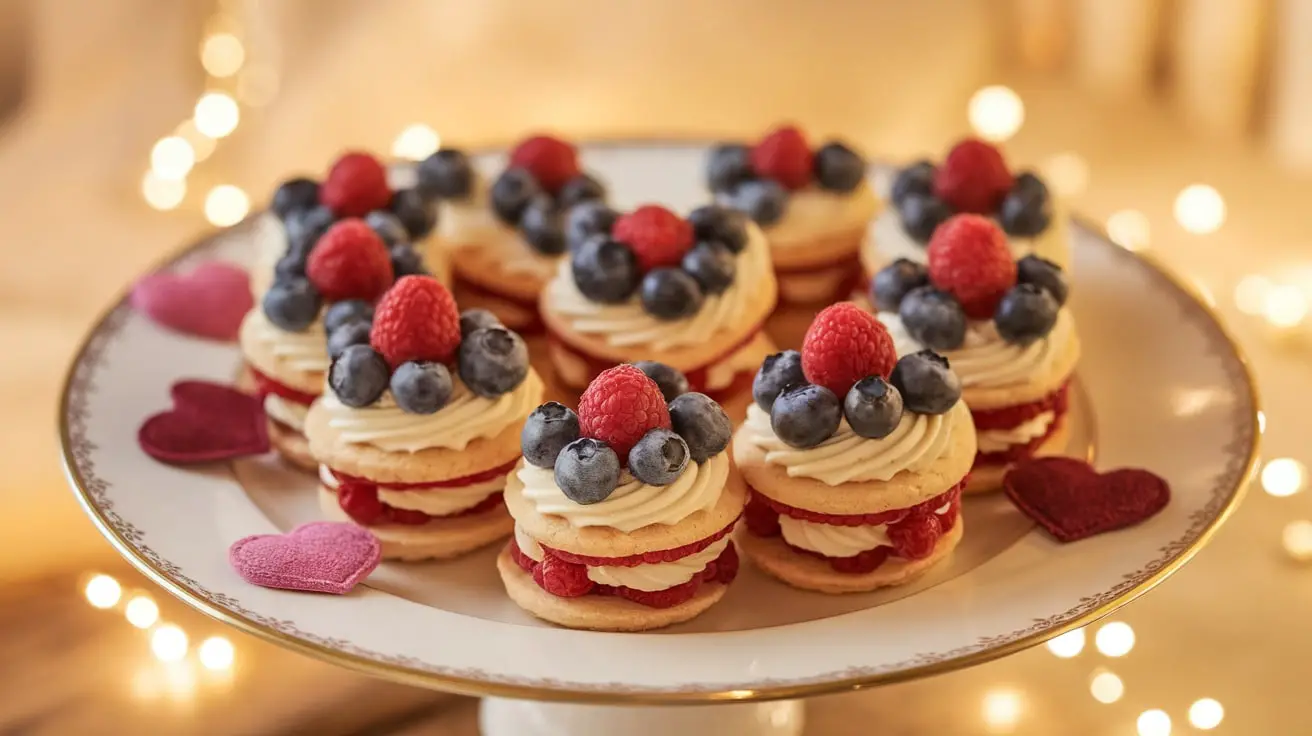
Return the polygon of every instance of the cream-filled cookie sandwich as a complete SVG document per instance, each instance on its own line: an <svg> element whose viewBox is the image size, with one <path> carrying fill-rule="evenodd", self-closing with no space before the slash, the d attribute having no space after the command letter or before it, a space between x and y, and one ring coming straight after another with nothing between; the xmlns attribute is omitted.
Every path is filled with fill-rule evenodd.
<svg viewBox="0 0 1312 736"><path fill-rule="evenodd" d="M409 560L452 558L501 539L511 533L512 524L503 504L502 489L519 456L519 436L526 416L542 401L543 383L530 367L525 342L483 309L459 313L450 292L432 277L410 276L398 280L379 302L364 340L346 347L333 361L328 376L329 390L313 404L306 419L306 432L313 457L319 463L321 508L329 519L354 522L370 530L381 542L383 558Z"/></svg>
<svg viewBox="0 0 1312 736"><path fill-rule="evenodd" d="M623 363L654 359L686 374L692 389L724 398L749 384L755 364L775 350L763 327L776 302L776 283L770 260L770 249L760 229L740 213L714 204L695 209L686 219L659 205L645 205L616 219L612 225L599 224L574 250L541 295L541 311L547 330L551 359L557 376L571 388L582 389L605 369Z"/></svg>
<svg viewBox="0 0 1312 736"><path fill-rule="evenodd" d="M944 358L927 351L896 358L892 337L879 321L852 303L841 303L822 310L808 329L801 352L787 351L767 358L753 383L754 402L734 439L734 457L751 491L744 524L736 536L746 556L765 573L796 587L828 593L860 592L910 582L950 555L961 539L960 495L975 456L975 435L968 410L961 401L961 385Z"/></svg>
<svg viewBox="0 0 1312 736"><path fill-rule="evenodd" d="M250 278L252 290L258 300L279 276L304 273L305 263L318 240L336 222L345 218L362 218L387 244L397 275L430 274L447 283L450 277L446 255L439 246L437 235L437 206L434 198L417 187L397 186L384 165L368 153L348 152L339 157L321 182L300 175L283 181L275 191L269 210L253 221L251 233L256 252Z"/></svg>
<svg viewBox="0 0 1312 736"><path fill-rule="evenodd" d="M511 599L534 616L566 627L611 631L641 631L690 620L718 601L738 572L738 556L730 536L746 502L746 491L727 450L733 428L722 408L703 393L683 393L668 401L660 386L634 365L621 365L602 372L582 394L577 414L555 401L539 407L528 419L522 437L523 460L506 484L506 504L515 521L514 537L498 559L498 569ZM669 376L671 368L653 372Z"/></svg>
<svg viewBox="0 0 1312 736"><path fill-rule="evenodd" d="M990 217L1000 225L1014 258L1035 255L1070 271L1072 242L1066 209L1035 172L1012 173L999 150L987 142L966 138L955 145L939 166L925 159L897 171L886 199L893 205L883 210L874 223L871 235L862 248L861 261L868 277L898 258L925 263L926 247L936 228L954 214L969 213Z"/></svg>
<svg viewBox="0 0 1312 736"><path fill-rule="evenodd" d="M1015 261L999 226L980 215L956 215L937 228L929 244L927 266L902 259L878 272L872 281L871 300L902 354L929 348L946 356L961 381L976 429L978 452L967 491L996 490L1010 465L1040 454L1063 452L1069 433L1068 415L1070 383L1081 350L1074 319L1065 303L1068 295L1067 277L1058 265L1031 254Z"/></svg>
<svg viewBox="0 0 1312 736"><path fill-rule="evenodd" d="M606 217L606 188L598 179L582 170L574 145L551 136L539 135L524 139L510 151L506 167L490 184L479 176L463 153L454 149L441 149L417 166L418 188L440 201L439 234L451 256L457 294L464 305L489 309L509 327L523 332L538 331L541 325L537 312L539 294L554 275L567 247L567 232L571 225L567 218ZM586 203L593 215L573 210Z"/></svg>
<svg viewBox="0 0 1312 736"><path fill-rule="evenodd" d="M749 214L764 231L770 246L782 301L793 303L827 303L846 296L861 279L858 254L870 222L881 206L868 181L866 159L837 139L812 150L803 133L793 125L780 127L753 145L726 143L712 148L707 161L707 183L717 201Z"/></svg>

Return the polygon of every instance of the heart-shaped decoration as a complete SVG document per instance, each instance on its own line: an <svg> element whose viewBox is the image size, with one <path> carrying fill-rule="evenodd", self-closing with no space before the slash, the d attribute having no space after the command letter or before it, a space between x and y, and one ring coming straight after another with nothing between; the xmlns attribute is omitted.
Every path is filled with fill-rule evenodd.
<svg viewBox="0 0 1312 736"><path fill-rule="evenodd" d="M1170 498L1169 484L1162 478L1144 469L1128 468L1099 473L1085 461L1064 457L1044 457L1022 463L1009 471L1003 481L1003 490L1017 507L1062 542L1072 542L1098 534L1131 526L1150 518L1166 506Z"/></svg>
<svg viewBox="0 0 1312 736"><path fill-rule="evenodd" d="M310 522L284 534L256 535L237 540L229 549L229 563L245 581L262 587L343 595L348 592L376 568L381 558L381 547L376 537L366 529L349 523L335 522Z"/></svg>
<svg viewBox="0 0 1312 736"><path fill-rule="evenodd" d="M218 340L231 341L236 339L241 322L253 306L248 273L238 266L221 262L203 263L188 273L159 272L145 276L136 283L131 294L131 304L157 323L183 333Z"/></svg>
<svg viewBox="0 0 1312 736"><path fill-rule="evenodd" d="M226 385L196 380L176 382L169 391L175 408L149 417L141 426L138 433L139 446L150 456L163 462L174 464L203 463L265 453L271 448L262 401Z"/></svg>

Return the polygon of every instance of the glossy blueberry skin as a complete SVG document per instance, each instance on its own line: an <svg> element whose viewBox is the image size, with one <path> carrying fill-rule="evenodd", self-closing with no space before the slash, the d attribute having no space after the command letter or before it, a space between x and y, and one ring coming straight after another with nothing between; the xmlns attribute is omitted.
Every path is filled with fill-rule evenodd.
<svg viewBox="0 0 1312 736"><path fill-rule="evenodd" d="M1047 291L1060 306L1065 304L1069 294L1069 286L1067 278L1063 270L1053 262L1042 258L1036 255L1028 255L1017 261L1017 279L1019 283L1031 283Z"/></svg>
<svg viewBox="0 0 1312 736"><path fill-rule="evenodd" d="M330 359L335 360L348 348L353 345L365 345L369 344L371 326L369 322L355 320L341 325L329 333L327 344L327 351Z"/></svg>
<svg viewBox="0 0 1312 736"><path fill-rule="evenodd" d="M366 215L365 222L382 240L389 247L396 244L410 241L410 235L403 222L396 215L389 211L376 210Z"/></svg>
<svg viewBox="0 0 1312 736"><path fill-rule="evenodd" d="M293 211L310 209L318 205L319 189L319 183L312 179L304 177L297 177L283 181L275 191L273 197L271 207L280 220L285 220Z"/></svg>
<svg viewBox="0 0 1312 736"><path fill-rule="evenodd" d="M403 242L394 245L388 250L395 278L399 278L409 275L431 275L421 254L411 243Z"/></svg>
<svg viewBox="0 0 1312 736"><path fill-rule="evenodd" d="M843 414L853 432L859 436L870 439L880 439L890 435L899 424L903 413L903 402L900 392L880 376L869 376L856 383L849 391L844 400Z"/></svg>
<svg viewBox="0 0 1312 736"><path fill-rule="evenodd" d="M900 208L904 199L911 195L930 195L933 191L933 181L936 171L935 166L927 160L922 160L899 170L895 177L891 188L890 197L895 206Z"/></svg>
<svg viewBox="0 0 1312 736"><path fill-rule="evenodd" d="M641 277L636 255L628 246L605 235L597 235L587 240L571 256L571 270L576 287L590 301L602 303L623 303L637 290Z"/></svg>
<svg viewBox="0 0 1312 736"><path fill-rule="evenodd" d="M453 380L447 367L441 363L408 361L397 366L390 379L389 386L397 406L406 412L414 414L434 414L449 402L454 390Z"/></svg>
<svg viewBox="0 0 1312 736"><path fill-rule="evenodd" d="M904 198L898 207L903 230L917 242L928 243L935 229L954 214L952 209L944 202L931 194L910 194Z"/></svg>
<svg viewBox="0 0 1312 736"><path fill-rule="evenodd" d="M289 214L284 223L288 241L288 248L307 255L321 236L328 230L335 221L335 216L328 207L321 205L307 209L295 210Z"/></svg>
<svg viewBox="0 0 1312 736"><path fill-rule="evenodd" d="M476 395L487 398L495 398L511 391L525 379L529 370L529 358L527 348L522 338L516 333L500 326L482 328L473 332L461 342L458 352L458 367L461 380Z"/></svg>
<svg viewBox="0 0 1312 736"><path fill-rule="evenodd" d="M728 201L731 206L745 213L760 226L767 227L780 221L786 213L789 201L789 195L786 189L776 181L764 179L756 179L742 182L735 187L728 196Z"/></svg>
<svg viewBox="0 0 1312 736"><path fill-rule="evenodd" d="M355 321L372 322L374 311L373 307L368 301L357 299L349 299L332 303L324 312L324 324L326 332L330 335L343 325Z"/></svg>
<svg viewBox="0 0 1312 736"><path fill-rule="evenodd" d="M890 377L890 382L901 394L905 410L921 414L943 414L950 410L961 397L962 389L960 379L950 368L948 360L930 350L923 350L902 357L898 360Z"/></svg>
<svg viewBox="0 0 1312 736"><path fill-rule="evenodd" d="M419 241L428 236L436 227L438 219L438 211L436 205L416 189L403 189L393 193L389 209L402 223L409 234L409 241Z"/></svg>
<svg viewBox="0 0 1312 736"><path fill-rule="evenodd" d="M525 241L537 252L546 255L558 255L565 252L566 244L560 215L553 200L550 196L543 194L534 198L522 212L519 222L519 229Z"/></svg>
<svg viewBox="0 0 1312 736"><path fill-rule="evenodd" d="M999 221L1005 231L1010 235L1021 237L1033 237L1043 232L1052 220L1052 202L1046 185L1032 172L1024 172L1017 176L1012 188L1004 199L999 212Z"/></svg>
<svg viewBox="0 0 1312 736"><path fill-rule="evenodd" d="M802 367L801 353L795 350L786 350L766 357L754 379L752 390L754 402L762 409L769 412L779 394L788 388L806 383Z"/></svg>
<svg viewBox="0 0 1312 736"><path fill-rule="evenodd" d="M462 338L468 337L471 333L480 328L502 326L498 317L492 312L486 309L478 308L472 308L463 311L460 316L460 323Z"/></svg>
<svg viewBox="0 0 1312 736"><path fill-rule="evenodd" d="M706 175L708 188L714 192L723 192L731 190L743 181L754 177L750 159L750 149L745 145L734 143L722 143L712 148L708 155L706 165Z"/></svg>
<svg viewBox="0 0 1312 736"><path fill-rule="evenodd" d="M265 294L262 301L262 310L269 321L281 329L291 332L299 332L308 328L317 318L322 302L320 294L306 279L289 279L275 282Z"/></svg>
<svg viewBox="0 0 1312 736"><path fill-rule="evenodd" d="M536 467L545 468L553 468L560 453L565 447L580 437L580 424L577 415L567 407L557 402L549 402L540 406L530 414L521 433L521 450L526 462Z"/></svg>
<svg viewBox="0 0 1312 736"><path fill-rule="evenodd" d="M541 187L531 173L521 168L508 168L494 182L490 190L490 198L493 211L502 222L513 227L517 225L524 210L533 198L542 193Z"/></svg>
<svg viewBox="0 0 1312 736"><path fill-rule="evenodd" d="M586 201L597 201L604 200L606 196L605 186L597 179L586 173L580 173L566 182L556 194L556 203L561 211L565 211Z"/></svg>
<svg viewBox="0 0 1312 736"><path fill-rule="evenodd" d="M630 451L628 458L628 468L635 478L648 485L661 486L669 485L679 478L689 461L690 453L687 442L679 435L670 430L662 428L654 428L643 435Z"/></svg>
<svg viewBox="0 0 1312 736"><path fill-rule="evenodd" d="M1027 345L1047 336L1056 323L1060 306L1049 292L1032 283L1022 283L1016 285L1005 294L995 310L994 323L1000 336L1007 342L1020 345Z"/></svg>
<svg viewBox="0 0 1312 736"><path fill-rule="evenodd" d="M645 311L658 319L670 321L682 319L698 313L705 298L699 283L689 274L681 269L669 268L659 268L651 271L643 277L640 288L641 303Z"/></svg>
<svg viewBox="0 0 1312 736"><path fill-rule="evenodd" d="M949 294L929 286L922 286L914 289L903 298L897 311L908 334L920 344L935 350L948 351L957 349L964 343L968 322L967 318L959 302Z"/></svg>
<svg viewBox="0 0 1312 736"><path fill-rule="evenodd" d="M330 388L344 405L356 408L367 406L378 400L388 387L390 371L384 358L368 344L357 344L346 348L337 359L332 362L329 372L328 381Z"/></svg>
<svg viewBox="0 0 1312 736"><path fill-rule="evenodd" d="M419 163L416 168L417 188L426 198L461 199L468 197L472 191L474 176L472 167L465 153L457 149L448 149L444 148L437 151Z"/></svg>
<svg viewBox="0 0 1312 736"><path fill-rule="evenodd" d="M634 366L638 368L658 385L665 400L669 402L678 396L690 391L690 385L685 375L681 372L666 364L648 360L635 362Z"/></svg>
<svg viewBox="0 0 1312 736"><path fill-rule="evenodd" d="M871 284L871 300L878 310L884 312L897 312L904 297L913 289L929 284L928 270L925 265L903 258L899 258L876 273Z"/></svg>
<svg viewBox="0 0 1312 736"><path fill-rule="evenodd" d="M565 238L567 246L570 250L576 250L587 240L596 235L603 234L609 236L613 226L619 217L619 213L601 201L592 200L581 203L568 209L565 219Z"/></svg>
<svg viewBox="0 0 1312 736"><path fill-rule="evenodd" d="M554 465L554 477L558 487L567 498L582 505L589 505L603 501L613 493L620 480L621 464L614 450L603 442L589 438L580 438L568 444L559 452Z"/></svg>
<svg viewBox="0 0 1312 736"><path fill-rule="evenodd" d="M698 244L685 255L681 263L681 268L697 282L706 295L720 294L733 284L736 273L736 257L726 246L714 241L705 241Z"/></svg>
<svg viewBox="0 0 1312 736"><path fill-rule="evenodd" d="M703 393L689 392L678 396L668 403L672 428L687 444L693 462L701 463L725 450L732 436L732 422L719 404Z"/></svg>
<svg viewBox="0 0 1312 736"><path fill-rule="evenodd" d="M305 278L307 265L307 254L289 249L277 262L274 269L274 281L278 282Z"/></svg>
<svg viewBox="0 0 1312 736"><path fill-rule="evenodd" d="M839 426L842 418L842 406L837 396L827 388L809 383L788 388L776 398L771 409L771 426L777 437L788 445L798 448L808 448L818 446L832 436Z"/></svg>
<svg viewBox="0 0 1312 736"><path fill-rule="evenodd" d="M813 161L815 178L821 188L840 193L849 193L857 189L866 177L866 162L860 155L841 142L835 141L822 146L815 154Z"/></svg>
<svg viewBox="0 0 1312 736"><path fill-rule="evenodd" d="M710 241L719 242L735 254L739 253L747 246L748 240L747 224L749 219L746 214L735 209L717 204L711 204L699 207L691 212L687 218L694 229L694 236L697 241Z"/></svg>

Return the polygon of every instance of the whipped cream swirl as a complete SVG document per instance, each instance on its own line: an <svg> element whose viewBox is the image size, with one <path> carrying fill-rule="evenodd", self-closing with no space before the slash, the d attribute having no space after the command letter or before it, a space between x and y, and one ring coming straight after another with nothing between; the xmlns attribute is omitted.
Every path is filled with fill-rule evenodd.
<svg viewBox="0 0 1312 736"><path fill-rule="evenodd" d="M773 431L769 414L753 403L748 409L745 425L749 441L764 451L766 462L784 467L788 476L811 478L833 486L849 482L888 481L902 471L920 472L943 455L949 445L951 430L951 412L940 415L929 415L904 412L898 425L886 438L870 439L856 435L844 419L834 434L820 445L810 448L795 448L782 441Z"/></svg>
<svg viewBox="0 0 1312 736"><path fill-rule="evenodd" d="M867 182L851 192L843 193L833 192L814 186L790 193L787 209L782 219L765 230L773 247L804 247L813 243L819 238L863 229L878 209L878 200Z"/></svg>
<svg viewBox="0 0 1312 736"><path fill-rule="evenodd" d="M996 388L1028 382L1047 373L1055 362L1063 355L1074 333L1074 321L1069 309L1064 308L1059 311L1056 323L1047 336L1028 345L1020 345L1007 342L999 335L992 320L982 320L969 323L963 345L956 350L940 352L948 360L952 369L960 378L964 387ZM923 346L911 336L897 314L880 312L877 316L888 329L894 341L897 354L904 355L921 350Z"/></svg>
<svg viewBox="0 0 1312 736"><path fill-rule="evenodd" d="M571 329L578 333L603 337L611 346L622 347L645 345L657 351L705 343L721 331L739 322L762 282L773 277L768 245L760 229L749 223L747 246L737 256L737 269L734 281L724 292L707 297L696 314L681 320L661 320L645 312L637 294L620 304L604 304L590 301L576 288L569 260L562 260L557 275L547 286L551 311L569 319Z"/></svg>
<svg viewBox="0 0 1312 736"><path fill-rule="evenodd" d="M322 314L306 329L298 332L286 331L270 322L262 309L258 306L245 317L250 323L251 335L282 365L292 370L309 373L328 371L330 360L327 351L327 337Z"/></svg>
<svg viewBox="0 0 1312 736"><path fill-rule="evenodd" d="M789 545L829 557L842 558L851 557L883 546L894 547L889 537L887 525L840 526L800 520L781 514L779 520L782 536ZM937 515L947 514L951 507L951 501L934 510Z"/></svg>
<svg viewBox="0 0 1312 736"><path fill-rule="evenodd" d="M588 578L598 584L624 587L649 592L666 590L690 581L718 558L731 541L726 536L699 552L668 562L638 565L629 567L617 566L587 566ZM521 526L515 525L515 541L522 553L534 561L541 562L544 556L540 544L525 532Z"/></svg>
<svg viewBox="0 0 1312 736"><path fill-rule="evenodd" d="M597 526L608 527L627 533L652 524L675 525L695 512L710 509L717 504L729 475L730 461L726 452L722 452L699 464L690 462L678 479L666 486L647 485L625 471L619 485L609 497L599 503L584 505L570 500L557 485L552 468L539 468L526 463L516 472L523 485L523 497L533 504L538 513L558 515L575 528Z"/></svg>
<svg viewBox="0 0 1312 736"><path fill-rule="evenodd" d="M276 421L299 432L303 432L306 418L309 407L286 399L280 396L271 393L266 395L263 404L267 416Z"/></svg>
<svg viewBox="0 0 1312 736"><path fill-rule="evenodd" d="M462 450L477 439L495 436L514 423L524 420L541 402L544 384L531 369L524 381L512 391L495 398L486 398L475 395L456 377L452 397L448 404L434 414L413 414L400 409L389 392L369 407L355 408L344 405L330 389L319 400L329 417L329 426L339 433L343 441L353 444L368 444L390 452L415 452L431 448Z"/></svg>

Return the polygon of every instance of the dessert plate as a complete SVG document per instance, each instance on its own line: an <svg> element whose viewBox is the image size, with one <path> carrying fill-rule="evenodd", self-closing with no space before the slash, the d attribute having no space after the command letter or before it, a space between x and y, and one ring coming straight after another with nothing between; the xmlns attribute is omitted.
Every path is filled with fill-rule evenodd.
<svg viewBox="0 0 1312 736"><path fill-rule="evenodd" d="M952 561L915 586L894 592L835 598L790 590L745 567L721 605L692 623L657 633L615 635L559 629L536 622L506 599L492 565L492 549L453 564L384 564L350 595L337 597L251 587L227 563L227 548L237 538L283 530L316 518L315 479L265 458L184 469L153 462L135 444L141 420L168 406L168 385L181 378L233 381L240 368L237 347L168 332L120 301L95 325L69 371L60 409L64 459L72 488L99 529L130 562L173 594L226 623L313 656L390 679L465 693L530 699L661 703L790 698L912 678L977 664L1033 645L1109 613L1157 584L1191 558L1236 506L1255 464L1259 432L1256 392L1245 360L1210 308L1175 277L1077 222L1073 304L1084 346L1075 411L1077 432L1068 453L1097 453L1098 467L1142 466L1169 480L1174 496L1164 511L1140 526L1067 545L1052 540L998 496L967 502L965 540ZM621 208L656 200L685 210L705 200L700 173L704 146L692 144L621 143L584 146L586 166L606 176ZM270 230L258 217L185 249L165 265L186 268L213 259L249 263L257 236ZM479 164L494 170L498 155L487 154ZM776 328L786 340L790 331L786 318Z"/></svg>

